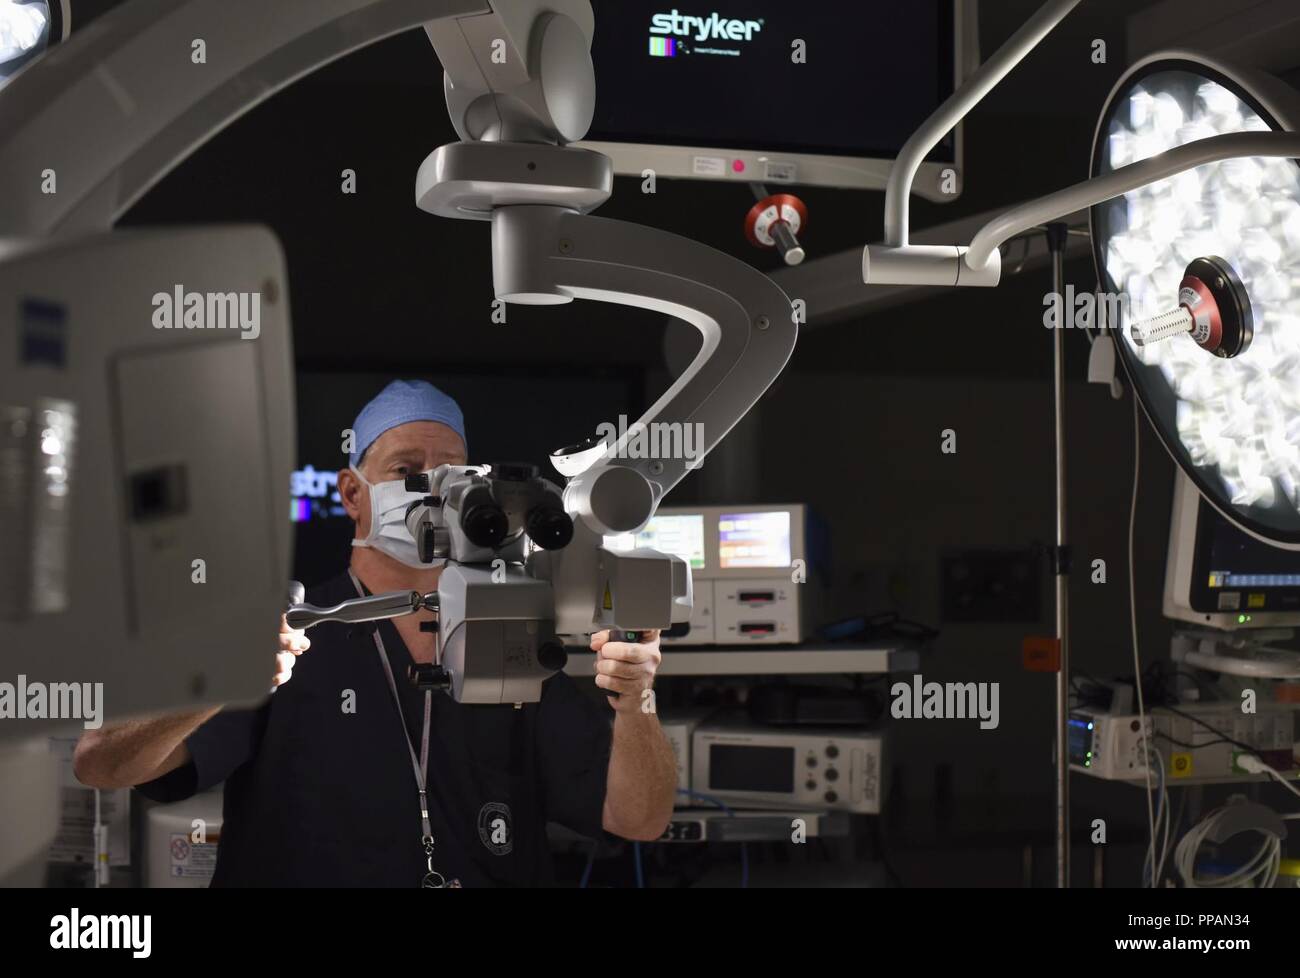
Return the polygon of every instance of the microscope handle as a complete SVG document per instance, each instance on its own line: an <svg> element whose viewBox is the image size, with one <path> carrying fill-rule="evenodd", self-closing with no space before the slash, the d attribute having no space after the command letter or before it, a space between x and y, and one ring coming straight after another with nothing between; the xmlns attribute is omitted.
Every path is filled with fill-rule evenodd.
<svg viewBox="0 0 1300 978"><path fill-rule="evenodd" d="M640 641L643 632L636 630L627 630L615 628L609 628L609 641L636 643ZM606 695L611 698L618 698L622 695L616 691L606 690Z"/></svg>
<svg viewBox="0 0 1300 978"><path fill-rule="evenodd" d="M290 628L303 629L328 621L355 623L394 618L417 612L424 606L424 599L418 591L409 590L388 592L376 595L346 600L330 607L322 608L300 603L290 607L286 613L286 619Z"/></svg>

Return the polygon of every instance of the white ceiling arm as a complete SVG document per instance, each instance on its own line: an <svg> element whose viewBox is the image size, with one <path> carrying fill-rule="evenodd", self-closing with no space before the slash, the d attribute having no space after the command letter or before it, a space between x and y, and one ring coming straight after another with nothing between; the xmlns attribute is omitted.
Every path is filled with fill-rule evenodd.
<svg viewBox="0 0 1300 978"><path fill-rule="evenodd" d="M909 243L909 200L913 180L927 154L994 87L1078 4L1081 0L1049 0L985 62L981 64L931 116L913 134L900 151L891 168L886 186L884 244L891 247L906 247Z"/></svg>
<svg viewBox="0 0 1300 978"><path fill-rule="evenodd" d="M107 14L13 78L0 92L0 237L105 228L168 171L219 130L281 88L327 62L400 31L451 18L470 17L475 27L470 33L444 32L435 40L452 84L484 92L502 84L501 92L535 108L548 79L529 76L537 67L518 55L530 48L529 26L552 10L562 13L590 38L592 18L587 0L201 0L135 0ZM485 54L464 50L483 37L505 41L508 70L486 79L479 65ZM582 119L555 113L560 139ZM560 52L573 48L573 30L554 32ZM41 193L42 172L55 171L57 193ZM191 46L200 39L205 45L205 63L193 63ZM562 96L576 87L565 76Z"/></svg>
<svg viewBox="0 0 1300 978"><path fill-rule="evenodd" d="M975 234L963 261L975 274L987 265L1001 244L1025 230L1202 165L1233 158L1266 157L1300 158L1300 134L1275 130L1221 135L1193 141L1160 154L1025 203L991 220Z"/></svg>
<svg viewBox="0 0 1300 978"><path fill-rule="evenodd" d="M493 265L496 294L507 301L538 303L586 299L650 309L685 320L699 329L704 342L693 363L637 422L662 445L666 437L685 450L669 457L627 458L634 433L619 438L600 462L570 480L565 503L598 532L627 532L645 525L661 498L723 438L763 394L788 362L798 334L790 300L776 284L746 263L697 242L658 229L575 213L559 207L518 206L500 208L493 213Z"/></svg>

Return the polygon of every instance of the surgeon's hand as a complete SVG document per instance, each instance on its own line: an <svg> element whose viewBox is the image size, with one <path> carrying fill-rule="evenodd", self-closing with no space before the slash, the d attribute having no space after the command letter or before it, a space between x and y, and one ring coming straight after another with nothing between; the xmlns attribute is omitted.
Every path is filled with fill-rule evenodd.
<svg viewBox="0 0 1300 978"><path fill-rule="evenodd" d="M289 682L296 657L310 648L311 644L304 630L293 629L288 626L286 616L282 614L279 635L279 649L276 656L276 671L272 681L272 689Z"/></svg>
<svg viewBox="0 0 1300 978"><path fill-rule="evenodd" d="M621 695L609 698L610 705L617 711L624 713L653 713L653 695L646 692L652 689L654 677L661 660L659 631L646 629L637 643L610 641L608 629L593 634L590 646L596 654L594 665L596 686Z"/></svg>

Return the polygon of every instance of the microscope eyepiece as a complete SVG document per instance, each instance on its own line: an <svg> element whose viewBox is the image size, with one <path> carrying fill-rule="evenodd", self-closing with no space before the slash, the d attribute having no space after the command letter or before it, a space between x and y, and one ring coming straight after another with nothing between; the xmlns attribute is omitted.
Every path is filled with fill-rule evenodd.
<svg viewBox="0 0 1300 978"><path fill-rule="evenodd" d="M574 529L571 517L558 505L547 503L533 507L528 513L525 522L525 530L536 545L545 550L553 550L562 549L572 540Z"/></svg>
<svg viewBox="0 0 1300 978"><path fill-rule="evenodd" d="M417 473L415 474L406 476L404 482L404 487L406 491L411 492L430 493L430 479L428 473Z"/></svg>
<svg viewBox="0 0 1300 978"><path fill-rule="evenodd" d="M509 521L507 515L486 486L476 486L466 491L461 502L461 528L470 542L477 546L494 549L502 543L509 531Z"/></svg>

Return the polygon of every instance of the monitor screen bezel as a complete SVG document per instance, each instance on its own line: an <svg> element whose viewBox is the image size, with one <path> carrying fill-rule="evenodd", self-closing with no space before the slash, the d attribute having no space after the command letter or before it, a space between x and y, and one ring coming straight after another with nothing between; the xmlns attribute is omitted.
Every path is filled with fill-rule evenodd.
<svg viewBox="0 0 1300 978"><path fill-rule="evenodd" d="M890 158L779 151L761 147L732 147L643 143L588 138L572 145L602 153L610 158L616 175L643 177L648 169L658 177L730 182L834 187L832 188L884 190L894 160ZM957 200L962 191L964 151L963 126L960 122L953 130L952 160L925 160L914 177L912 193L936 203ZM952 84L955 89L978 64L978 7L976 1L951 0Z"/></svg>
<svg viewBox="0 0 1300 978"><path fill-rule="evenodd" d="M1253 540L1258 546L1272 546L1242 530L1218 512L1202 495L1193 481L1180 468L1176 474L1167 563L1163 612L1167 617L1223 629L1229 629L1300 626L1300 608L1279 608L1277 602L1284 597L1300 601L1300 587L1276 587L1210 588L1208 580L1210 571L1222 569L1210 567L1211 540L1218 520ZM1219 594L1236 593L1240 595L1238 608L1219 608ZM1260 608L1249 608L1250 594L1264 594L1265 605Z"/></svg>

